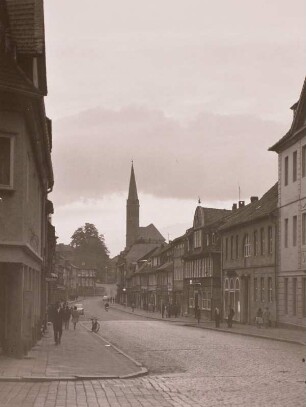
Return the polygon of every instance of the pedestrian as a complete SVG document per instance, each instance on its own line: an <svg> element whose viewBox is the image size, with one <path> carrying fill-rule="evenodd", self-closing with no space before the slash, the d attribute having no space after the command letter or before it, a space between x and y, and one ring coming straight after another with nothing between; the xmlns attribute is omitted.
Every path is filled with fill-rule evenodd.
<svg viewBox="0 0 306 407"><path fill-rule="evenodd" d="M257 328L261 328L261 327L263 324L263 312L261 308L259 308L256 314L256 316L255 320Z"/></svg>
<svg viewBox="0 0 306 407"><path fill-rule="evenodd" d="M218 328L220 327L220 311L218 307L215 307L214 314L215 323L215 327Z"/></svg>
<svg viewBox="0 0 306 407"><path fill-rule="evenodd" d="M271 325L270 316L270 312L268 307L266 307L263 313L263 323L265 328L267 328Z"/></svg>
<svg viewBox="0 0 306 407"><path fill-rule="evenodd" d="M196 315L198 325L200 323L201 315L201 310L198 306L196 309Z"/></svg>
<svg viewBox="0 0 306 407"><path fill-rule="evenodd" d="M62 332L64 313L64 311L59 302L57 302L54 308L53 312L52 321L53 325L54 337L55 345L59 345L61 342Z"/></svg>
<svg viewBox="0 0 306 407"><path fill-rule="evenodd" d="M234 309L231 307L230 306L228 314L227 323L229 328L232 328L233 320L233 316L234 318L235 313Z"/></svg>
<svg viewBox="0 0 306 407"><path fill-rule="evenodd" d="M76 326L79 320L79 314L77 310L77 308L75 305L74 307L71 314L72 316L72 321L74 329L75 331L76 327Z"/></svg>
<svg viewBox="0 0 306 407"><path fill-rule="evenodd" d="M71 310L68 305L67 303L64 309L64 325L66 330L69 330L69 325L71 314Z"/></svg>
<svg viewBox="0 0 306 407"><path fill-rule="evenodd" d="M131 306L132 310L133 313L135 308L135 303L133 302Z"/></svg>

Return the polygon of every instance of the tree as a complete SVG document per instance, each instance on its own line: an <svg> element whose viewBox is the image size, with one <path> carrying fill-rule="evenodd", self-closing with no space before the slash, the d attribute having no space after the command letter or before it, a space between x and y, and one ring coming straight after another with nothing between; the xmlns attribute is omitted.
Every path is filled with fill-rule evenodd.
<svg viewBox="0 0 306 407"><path fill-rule="evenodd" d="M85 223L85 225L76 229L76 230L71 237L71 241L70 245L74 248L74 263L76 266L88 268L96 268L98 272L96 277L102 280L105 273L105 269L109 261L109 252L106 246L105 241L104 235L99 233L95 225L90 223Z"/></svg>

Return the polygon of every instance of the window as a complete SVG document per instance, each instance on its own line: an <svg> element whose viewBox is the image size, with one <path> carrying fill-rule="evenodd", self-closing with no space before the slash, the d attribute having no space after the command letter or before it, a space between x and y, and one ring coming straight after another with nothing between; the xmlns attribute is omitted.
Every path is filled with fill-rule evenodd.
<svg viewBox="0 0 306 407"><path fill-rule="evenodd" d="M257 231L254 231L254 256L257 256L258 254L258 240Z"/></svg>
<svg viewBox="0 0 306 407"><path fill-rule="evenodd" d="M268 253L271 254L272 254L273 250L273 237L272 228L270 225L268 228Z"/></svg>
<svg viewBox="0 0 306 407"><path fill-rule="evenodd" d="M13 141L14 141L13 137L0 135L0 188L8 189L13 187Z"/></svg>
<svg viewBox="0 0 306 407"><path fill-rule="evenodd" d="M284 185L287 186L288 184L288 171L289 161L289 157L287 156L285 157L284 168Z"/></svg>
<svg viewBox="0 0 306 407"><path fill-rule="evenodd" d="M228 238L226 238L225 241L225 257L227 261L228 258Z"/></svg>
<svg viewBox="0 0 306 407"><path fill-rule="evenodd" d="M247 233L244 238L244 257L250 257L250 250L251 246L250 243L249 236Z"/></svg>
<svg viewBox="0 0 306 407"><path fill-rule="evenodd" d="M216 242L216 237L215 233L212 233L212 244L215 244Z"/></svg>
<svg viewBox="0 0 306 407"><path fill-rule="evenodd" d="M297 244L297 216L293 216L292 234L292 238L293 238L292 242L293 246L296 246Z"/></svg>
<svg viewBox="0 0 306 407"><path fill-rule="evenodd" d="M230 251L231 255L231 260L233 260L234 243L234 238L232 235L231 237Z"/></svg>
<svg viewBox="0 0 306 407"><path fill-rule="evenodd" d="M261 277L260 280L260 284L261 298L261 302L264 302L265 300L265 284L264 277Z"/></svg>
<svg viewBox="0 0 306 407"><path fill-rule="evenodd" d="M268 279L268 300L271 304L273 300L273 294L272 279L270 276Z"/></svg>
<svg viewBox="0 0 306 407"><path fill-rule="evenodd" d="M288 248L288 218L287 218L283 221L285 222L284 225L284 244L285 248Z"/></svg>
<svg viewBox="0 0 306 407"><path fill-rule="evenodd" d="M305 177L306 175L306 146L305 144L302 148L302 177Z"/></svg>
<svg viewBox="0 0 306 407"><path fill-rule="evenodd" d="M297 151L294 151L293 154L293 172L292 174L293 178L292 178L294 183L297 179Z"/></svg>
<svg viewBox="0 0 306 407"><path fill-rule="evenodd" d="M287 314L288 314L288 278L285 278L284 281L284 313Z"/></svg>
<svg viewBox="0 0 306 407"><path fill-rule="evenodd" d="M261 228L260 233L260 254L263 255L264 255L265 243L265 235L264 228Z"/></svg>
<svg viewBox="0 0 306 407"><path fill-rule="evenodd" d="M292 292L293 298L293 307L292 311L294 316L296 316L297 312L297 278L293 278Z"/></svg>
<svg viewBox="0 0 306 407"><path fill-rule="evenodd" d="M302 216L302 245L306 245L306 213L303 213Z"/></svg>
<svg viewBox="0 0 306 407"><path fill-rule="evenodd" d="M257 278L254 278L254 301L257 302L258 300L258 282Z"/></svg>
<svg viewBox="0 0 306 407"><path fill-rule="evenodd" d="M202 309L209 310L211 310L211 298L210 298L211 296L209 292L205 292L204 290L203 294L202 303Z"/></svg>
<svg viewBox="0 0 306 407"><path fill-rule="evenodd" d="M240 236L236 235L236 260L239 256L239 237Z"/></svg>
<svg viewBox="0 0 306 407"><path fill-rule="evenodd" d="M197 248L201 247L201 230L199 230L194 232L194 247Z"/></svg>
<svg viewBox="0 0 306 407"><path fill-rule="evenodd" d="M206 234L206 245L209 246L210 244L209 234Z"/></svg>

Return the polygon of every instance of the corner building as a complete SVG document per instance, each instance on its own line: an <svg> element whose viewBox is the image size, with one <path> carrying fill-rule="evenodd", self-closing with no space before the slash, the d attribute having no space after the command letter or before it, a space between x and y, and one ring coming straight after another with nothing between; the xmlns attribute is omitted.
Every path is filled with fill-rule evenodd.
<svg viewBox="0 0 306 407"><path fill-rule="evenodd" d="M22 356L34 345L40 334L40 329L46 308L46 278L50 261L47 250L55 245L48 243L48 237L55 239L54 230L50 225L48 217L52 211L52 205L47 199L47 195L53 186L53 174L51 160L52 141L51 136L51 122L45 115L44 97L47 93L45 60L44 19L42 0L1 0L0 5L0 29L0 346L5 353L12 356Z"/></svg>
<svg viewBox="0 0 306 407"><path fill-rule="evenodd" d="M296 327L305 327L306 307L306 105L306 81L305 79L299 101L291 107L293 111L293 120L290 130L275 144L268 150L278 152L278 176L279 180L278 195L279 221L277 289L278 299L278 315L279 323Z"/></svg>

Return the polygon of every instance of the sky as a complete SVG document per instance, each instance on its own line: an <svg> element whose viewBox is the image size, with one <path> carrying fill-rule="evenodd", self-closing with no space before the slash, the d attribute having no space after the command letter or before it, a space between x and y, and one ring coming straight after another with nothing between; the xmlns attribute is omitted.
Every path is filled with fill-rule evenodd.
<svg viewBox="0 0 306 407"><path fill-rule="evenodd" d="M167 240L176 238L192 225L194 212L200 196L202 206L228 208L240 198L248 203L251 195L262 196L277 180L277 155L266 150L289 130L292 119L291 105L298 100L305 74L305 1L257 0L156 0L152 2L140 0L91 0L85 3L80 0L55 0L45 3L45 16L48 92L46 100L47 115L53 120L53 148L52 155L56 184L51 195L55 208L53 220L59 242L69 243L74 230L88 222L96 225L113 257L125 247L125 212L131 164L133 159L140 202L140 222L143 227L153 222Z"/></svg>

